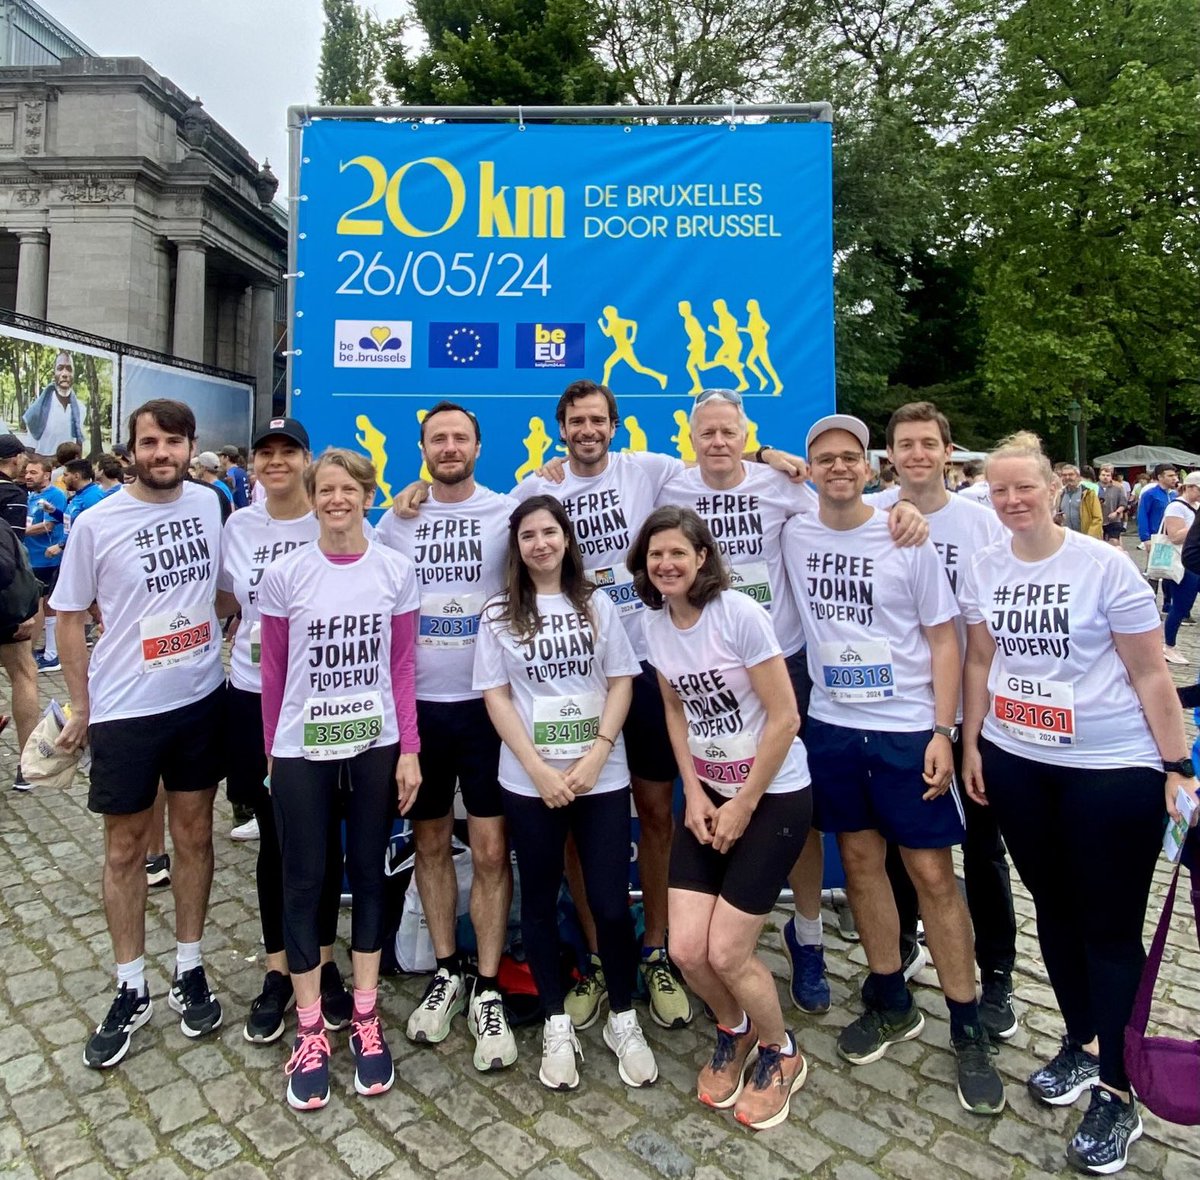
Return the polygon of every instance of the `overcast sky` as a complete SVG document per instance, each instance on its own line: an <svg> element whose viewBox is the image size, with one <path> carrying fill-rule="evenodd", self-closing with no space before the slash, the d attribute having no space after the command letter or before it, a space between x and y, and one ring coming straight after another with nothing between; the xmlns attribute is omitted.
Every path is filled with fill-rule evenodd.
<svg viewBox="0 0 1200 1180"><path fill-rule="evenodd" d="M321 0L202 0L189 4L176 4L171 0L38 0L38 4L100 56L139 56L190 95L199 95L208 113L237 139L260 164L266 157L286 188L287 158L286 109L291 104L316 102L315 84L323 22ZM404 0L373 0L369 6L384 20L401 14Z"/></svg>

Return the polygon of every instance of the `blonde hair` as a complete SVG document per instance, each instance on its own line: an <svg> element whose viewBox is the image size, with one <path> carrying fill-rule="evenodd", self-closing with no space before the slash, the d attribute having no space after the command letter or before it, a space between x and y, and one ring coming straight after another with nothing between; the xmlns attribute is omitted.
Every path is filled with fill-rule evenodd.
<svg viewBox="0 0 1200 1180"><path fill-rule="evenodd" d="M1040 438L1031 431L1023 430L1009 435L999 441L986 460L985 471L997 458L1025 458L1033 460L1047 483L1053 482L1056 477L1049 459L1043 449Z"/></svg>
<svg viewBox="0 0 1200 1180"><path fill-rule="evenodd" d="M361 486L368 507L373 499L376 486L376 474L374 465L364 456L348 449L329 447L318 456L316 460L307 467L304 474L304 488L311 501L315 494L317 478L322 467L331 465L339 467Z"/></svg>

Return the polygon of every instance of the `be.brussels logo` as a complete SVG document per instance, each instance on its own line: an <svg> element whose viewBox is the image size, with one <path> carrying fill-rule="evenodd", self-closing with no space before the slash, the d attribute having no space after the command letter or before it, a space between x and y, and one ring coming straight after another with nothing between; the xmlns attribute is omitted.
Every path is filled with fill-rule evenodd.
<svg viewBox="0 0 1200 1180"><path fill-rule="evenodd" d="M516 328L516 345L515 364L517 368L579 369L584 367L585 324L579 323L539 323L517 323Z"/></svg>
<svg viewBox="0 0 1200 1180"><path fill-rule="evenodd" d="M334 367L371 368L410 368L412 363L412 322L408 321L339 320L335 322L335 344Z"/></svg>
<svg viewBox="0 0 1200 1180"><path fill-rule="evenodd" d="M429 324L429 368L468 369L498 368L499 360L499 325L495 323L444 323L434 322Z"/></svg>

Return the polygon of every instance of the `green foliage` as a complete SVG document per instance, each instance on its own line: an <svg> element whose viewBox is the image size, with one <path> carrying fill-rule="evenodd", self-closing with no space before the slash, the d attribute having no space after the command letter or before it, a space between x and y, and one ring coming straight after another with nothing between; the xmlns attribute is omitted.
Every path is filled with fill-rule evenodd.
<svg viewBox="0 0 1200 1180"><path fill-rule="evenodd" d="M427 49L411 57L397 45L384 71L401 102L419 105L513 105L608 104L619 100L625 88L617 72L602 65L591 50L599 33L594 5L582 0L413 0L412 12L427 37Z"/></svg>
<svg viewBox="0 0 1200 1180"><path fill-rule="evenodd" d="M319 101L325 105L371 105L388 97L381 85L381 69L390 41L398 38L398 28L381 23L371 11L361 8L352 0L323 0L325 20L317 82Z"/></svg>

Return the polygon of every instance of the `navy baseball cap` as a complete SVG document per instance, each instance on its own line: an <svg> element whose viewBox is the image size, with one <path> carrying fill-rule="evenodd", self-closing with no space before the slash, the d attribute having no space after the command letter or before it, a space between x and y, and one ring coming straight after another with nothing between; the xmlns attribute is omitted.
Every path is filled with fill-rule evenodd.
<svg viewBox="0 0 1200 1180"><path fill-rule="evenodd" d="M271 419L261 427L254 437L252 443L252 449L256 449L271 437L283 437L298 444L306 451L310 451L311 447L308 433L304 426L296 419L287 417Z"/></svg>

